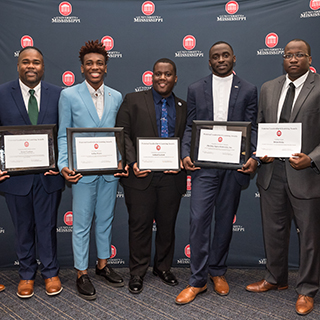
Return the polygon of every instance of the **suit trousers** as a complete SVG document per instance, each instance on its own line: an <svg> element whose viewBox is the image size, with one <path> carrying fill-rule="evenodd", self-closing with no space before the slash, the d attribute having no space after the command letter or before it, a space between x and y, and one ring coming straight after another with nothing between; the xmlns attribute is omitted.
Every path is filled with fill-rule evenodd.
<svg viewBox="0 0 320 320"><path fill-rule="evenodd" d="M296 291L300 294L314 297L319 289L320 251L320 231L319 233L320 219L319 209L320 207L320 198L310 199L299 199L293 196L288 185L286 174L285 162L275 159L274 166L271 182L267 190L259 187L260 195L264 240L267 262L267 273L265 279L272 284L284 285L288 284L288 257L291 223L293 217L297 227L300 246L300 264L296 286Z"/></svg>
<svg viewBox="0 0 320 320"><path fill-rule="evenodd" d="M125 199L129 215L129 245L130 253L129 266L131 275L135 275L144 276L150 263L151 255L153 221L155 220L157 229L155 240L155 246L154 267L161 271L168 271L171 267L173 258L175 242L175 223L181 200L181 195L177 190L174 179L174 175L155 172L149 186L144 190L140 190L133 188L124 186Z"/></svg>
<svg viewBox="0 0 320 320"><path fill-rule="evenodd" d="M73 228L72 239L74 259L74 267L78 270L87 270L89 261L89 252L90 234L93 218L95 223L95 236L98 258L103 259L110 259L111 252L112 220L113 222L115 204L117 192L118 180L107 182L102 176L98 176L95 180L89 183L81 183L80 181L76 184L72 185L73 205Z"/></svg>
<svg viewBox="0 0 320 320"><path fill-rule="evenodd" d="M203 168L192 173L192 187L190 207L190 241L191 259L190 263L191 273L189 284L194 287L203 287L207 282L208 273L212 276L219 276L224 275L227 269L226 262L233 230L233 220L239 204L241 189L242 188L235 178L236 173L232 170L220 169L207 169ZM214 221L215 221L214 234L211 243L211 227L214 209L215 210Z"/></svg>
<svg viewBox="0 0 320 320"><path fill-rule="evenodd" d="M57 259L57 240L56 236L57 216L57 212L61 197L61 189L52 193L47 193L44 189L39 174L35 174L31 190L26 196L21 196L5 193L5 197L13 222L15 230L15 245L19 263L19 275L22 280L34 280L35 278L38 266L36 258L38 252L39 259L41 263L41 272L44 279L53 277L58 275L59 269L59 265Z"/></svg>

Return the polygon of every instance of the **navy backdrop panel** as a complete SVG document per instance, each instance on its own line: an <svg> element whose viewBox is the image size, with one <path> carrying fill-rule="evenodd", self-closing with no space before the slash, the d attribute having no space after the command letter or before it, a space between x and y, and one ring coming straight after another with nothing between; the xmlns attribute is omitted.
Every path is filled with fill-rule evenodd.
<svg viewBox="0 0 320 320"><path fill-rule="evenodd" d="M320 0L261 0L229 1L205 0L201 1L185 0L126 1L70 0L70 2L49 0L12 0L8 1L0 0L0 84L17 78L16 64L19 50L27 44L32 44L43 51L45 63L45 81L64 87L83 81L78 56L79 48L88 40L103 39L110 52L110 59L108 63L108 72L105 83L125 94L134 91L144 90L150 87L148 73L157 59L167 57L175 61L178 71L178 82L174 90L177 96L186 99L188 85L210 73L208 65L208 50L214 42L221 40L229 42L233 46L236 58L235 73L256 85L260 90L262 83L283 73L282 55L285 44L293 38L303 38L311 44L313 58L312 67L320 70L320 46L318 32L320 25ZM234 233L228 262L230 266L255 267L263 266L265 262L259 206L259 194L253 177L250 186L243 191L240 206L234 224ZM63 194L58 217L58 253L61 266L73 266L71 241L72 223L71 189L67 186ZM113 230L113 257L110 261L115 265L128 266L128 217L121 187L119 187ZM174 266L187 266L189 262L189 252L188 248L190 181L189 189L182 201L176 227L176 249L174 259ZM0 267L11 267L17 264L14 247L14 232L10 216L5 203L4 197L0 195L0 228L1 256ZM290 267L298 266L298 240L293 226L290 252ZM91 238L90 265L94 265L96 257L94 237Z"/></svg>

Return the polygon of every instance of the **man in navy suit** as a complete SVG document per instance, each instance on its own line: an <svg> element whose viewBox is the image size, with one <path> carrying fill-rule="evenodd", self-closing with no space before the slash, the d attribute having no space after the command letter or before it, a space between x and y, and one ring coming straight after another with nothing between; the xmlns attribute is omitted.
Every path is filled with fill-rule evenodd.
<svg viewBox="0 0 320 320"><path fill-rule="evenodd" d="M212 70L212 74L189 86L188 90L187 105L188 110L186 127L182 143L182 158L185 169L192 171L192 189L190 209L190 224L191 276L188 287L180 293L176 299L176 304L185 304L194 300L196 295L207 290L207 278L209 273L214 285L214 290L220 295L227 295L229 291L229 286L224 276L227 270L226 261L232 234L232 223L238 207L242 187L249 184L250 178L249 173L254 172L257 166L257 161L251 157L241 169L237 170L195 167L191 160L190 155L191 136L193 120L236 121L244 121L251 122L252 128L251 134L253 151L255 146L256 134L257 100L257 91L256 87L233 74L233 64L237 61L232 48L227 42L219 41L210 48L209 55L209 65ZM214 208L215 210L215 227L214 234L211 244L211 224Z"/></svg>
<svg viewBox="0 0 320 320"><path fill-rule="evenodd" d="M57 212L61 197L61 191L64 186L64 179L56 172L50 170L43 174L31 174L16 176L10 176L6 171L0 172L0 191L4 192L6 201L15 227L16 243L16 250L19 261L20 282L18 288L17 295L21 298L28 298L34 295L34 281L37 269L36 249L41 263L41 272L45 282L47 295L55 295L60 293L62 289L58 275L59 269L57 258L56 228ZM58 104L61 88L47 83L41 80L44 73L44 67L43 56L40 50L34 47L26 47L20 51L17 67L20 79L0 85L0 126L6 126L40 124L58 124ZM29 102L36 99L34 106L38 109L34 118L29 118L31 109Z"/></svg>

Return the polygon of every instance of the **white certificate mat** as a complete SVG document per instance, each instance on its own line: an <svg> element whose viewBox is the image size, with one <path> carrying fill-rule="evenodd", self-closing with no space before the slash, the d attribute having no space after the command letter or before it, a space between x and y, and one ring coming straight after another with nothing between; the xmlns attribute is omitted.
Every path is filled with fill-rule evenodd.
<svg viewBox="0 0 320 320"><path fill-rule="evenodd" d="M146 139L138 138L138 166L140 170L180 170L179 143L179 139L175 138L176 139Z"/></svg>
<svg viewBox="0 0 320 320"><path fill-rule="evenodd" d="M98 169L117 168L117 156L116 137L75 137L76 157L76 170L89 169Z"/></svg>
<svg viewBox="0 0 320 320"><path fill-rule="evenodd" d="M45 167L49 166L49 157L48 138L48 134L32 134L28 135L4 135L5 161L5 169L26 168Z"/></svg>
<svg viewBox="0 0 320 320"><path fill-rule="evenodd" d="M269 157L291 157L293 153L300 153L301 149L302 123L258 123L258 136L256 154L257 157L263 157L267 155Z"/></svg>
<svg viewBox="0 0 320 320"><path fill-rule="evenodd" d="M198 158L199 161L207 161L229 163L239 163L240 161L241 140L242 136L242 132L238 131L213 130L205 129L201 129L200 132Z"/></svg>

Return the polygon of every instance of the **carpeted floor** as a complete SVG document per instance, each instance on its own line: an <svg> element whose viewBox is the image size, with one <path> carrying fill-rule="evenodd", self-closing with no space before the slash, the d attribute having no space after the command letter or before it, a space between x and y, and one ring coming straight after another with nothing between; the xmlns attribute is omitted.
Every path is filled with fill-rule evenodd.
<svg viewBox="0 0 320 320"><path fill-rule="evenodd" d="M169 320L230 319L240 320L259 319L286 319L290 320L299 319L320 319L320 298L316 297L314 311L303 318L295 313L295 304L297 297L294 287L296 276L296 271L290 271L289 280L289 289L284 291L272 291L260 294L250 293L245 290L245 285L263 278L264 270L240 269L229 269L226 276L230 286L230 295L223 297L218 296L213 290L212 282L208 280L208 291L200 295L190 304L181 306L175 304L174 299L187 284L190 272L188 268L172 268L179 281L179 285L174 287L167 286L152 274L152 269L150 268L144 279L144 289L141 294L135 295L129 293L128 288L129 273L127 268L120 268L116 270L125 278L125 288L113 288L107 285L101 278L94 275L94 270L90 268L89 273L97 292L97 300L89 302L84 300L77 295L75 285L76 272L71 269L62 269L59 274L64 288L60 295L53 297L46 296L43 279L38 274L35 285L35 295L29 299L19 299L16 294L19 278L17 270L6 270L0 272L0 283L6 285L6 290L0 293L0 320L24 319L28 320L39 319L43 320L52 319L80 320L85 319L126 319L130 320L141 319Z"/></svg>

